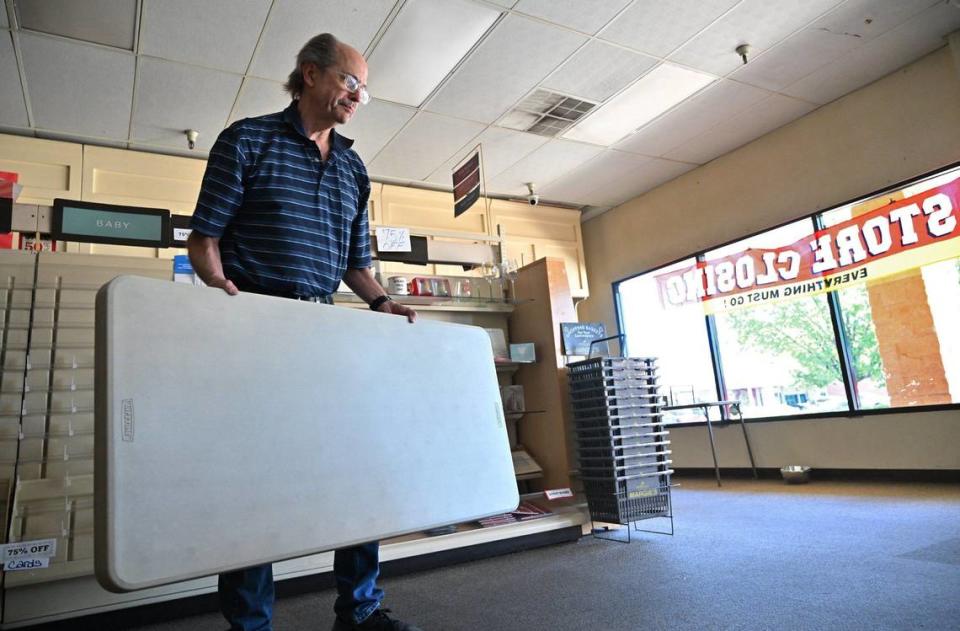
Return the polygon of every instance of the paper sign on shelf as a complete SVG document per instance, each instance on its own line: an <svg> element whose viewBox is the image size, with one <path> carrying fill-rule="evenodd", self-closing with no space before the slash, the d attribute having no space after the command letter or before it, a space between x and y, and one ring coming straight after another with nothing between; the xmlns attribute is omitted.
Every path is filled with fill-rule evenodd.
<svg viewBox="0 0 960 631"><path fill-rule="evenodd" d="M56 555L57 542L56 538L39 540L16 542L3 545L3 559L5 563L15 559L36 558L48 558Z"/></svg>
<svg viewBox="0 0 960 631"><path fill-rule="evenodd" d="M545 490L544 493L547 499L550 500L573 497L573 494L570 488L561 488L559 489L555 489Z"/></svg>
<svg viewBox="0 0 960 631"><path fill-rule="evenodd" d="M410 252L412 249L409 229L405 228L385 227L377 227L375 232L377 241L377 250L381 252Z"/></svg>
<svg viewBox="0 0 960 631"><path fill-rule="evenodd" d="M4 562L3 570L7 571L30 570L48 568L50 563L50 558L46 557L41 558L23 558L11 559Z"/></svg>

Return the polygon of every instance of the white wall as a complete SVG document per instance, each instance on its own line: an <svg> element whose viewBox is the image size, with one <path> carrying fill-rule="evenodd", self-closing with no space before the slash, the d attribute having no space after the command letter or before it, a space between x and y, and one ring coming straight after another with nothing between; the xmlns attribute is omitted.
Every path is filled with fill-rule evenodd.
<svg viewBox="0 0 960 631"><path fill-rule="evenodd" d="M960 160L960 77L949 49L945 47L788 125L583 224L585 255L592 296L578 308L580 320L600 320L615 328L614 308L609 288L612 282L707 248L825 209ZM806 464L826 468L960 469L960 410L931 413L902 413L853 419L797 420L749 425L760 465ZM673 430L675 463L680 467L712 467L704 426ZM748 466L738 429L726 428L719 433L722 466Z"/></svg>

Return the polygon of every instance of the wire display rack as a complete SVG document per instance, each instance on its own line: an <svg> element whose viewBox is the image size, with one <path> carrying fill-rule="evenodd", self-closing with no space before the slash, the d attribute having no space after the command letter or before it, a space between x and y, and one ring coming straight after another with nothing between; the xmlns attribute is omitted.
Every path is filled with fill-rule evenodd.
<svg viewBox="0 0 960 631"><path fill-rule="evenodd" d="M568 364L567 368L580 471L595 537L630 543L632 530L670 535L674 533L670 477L672 473L669 433L664 425L659 394L657 359L650 357L596 357ZM639 522L655 518L669 519L669 532L639 528ZM612 532L608 527L596 528L595 523L626 525L626 538L601 534Z"/></svg>

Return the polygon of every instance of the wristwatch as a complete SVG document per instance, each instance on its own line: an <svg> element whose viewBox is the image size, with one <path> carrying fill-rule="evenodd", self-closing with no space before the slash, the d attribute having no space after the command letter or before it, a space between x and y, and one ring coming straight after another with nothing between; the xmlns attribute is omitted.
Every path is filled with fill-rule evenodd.
<svg viewBox="0 0 960 631"><path fill-rule="evenodd" d="M387 302L393 300L387 295L381 295L373 300L369 305L369 308L374 311L378 311L381 306Z"/></svg>

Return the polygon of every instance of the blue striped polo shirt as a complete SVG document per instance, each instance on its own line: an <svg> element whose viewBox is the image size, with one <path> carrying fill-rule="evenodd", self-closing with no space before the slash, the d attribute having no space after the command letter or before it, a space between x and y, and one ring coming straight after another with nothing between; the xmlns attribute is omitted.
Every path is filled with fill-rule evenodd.
<svg viewBox="0 0 960 631"><path fill-rule="evenodd" d="M335 292L347 268L370 268L371 261L367 206L371 185L363 162L351 148L353 141L331 130L331 147L327 162L323 161L318 146L305 135L296 100L282 112L237 121L222 132L211 150L191 226L198 233L218 239L225 276L240 287L251 286L273 292L309 296L326 295Z"/></svg>

